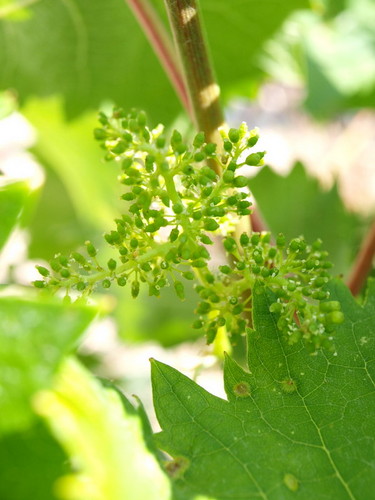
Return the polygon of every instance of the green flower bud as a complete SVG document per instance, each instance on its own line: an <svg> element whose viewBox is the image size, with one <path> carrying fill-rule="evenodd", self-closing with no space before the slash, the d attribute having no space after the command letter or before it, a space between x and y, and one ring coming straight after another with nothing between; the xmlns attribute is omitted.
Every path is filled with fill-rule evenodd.
<svg viewBox="0 0 375 500"><path fill-rule="evenodd" d="M119 155L125 152L126 151L128 146L126 142L122 141L119 141L111 150L113 154Z"/></svg>
<svg viewBox="0 0 375 500"><path fill-rule="evenodd" d="M202 197L206 198L210 196L213 190L213 187L210 186L205 188L202 191ZM201 169L201 172L203 172L203 169Z"/></svg>
<svg viewBox="0 0 375 500"><path fill-rule="evenodd" d="M132 238L130 241L130 245L132 249L136 249L138 247L138 243L139 244L137 239L136 238Z"/></svg>
<svg viewBox="0 0 375 500"><path fill-rule="evenodd" d="M77 252L72 252L71 256L78 264L85 265L87 264L87 261L83 255Z"/></svg>
<svg viewBox="0 0 375 500"><path fill-rule="evenodd" d="M286 239L284 235L281 233L280 232L276 239L276 244L278 248L282 248L285 247L286 243Z"/></svg>
<svg viewBox="0 0 375 500"><path fill-rule="evenodd" d="M122 195L121 198L126 201L131 201L135 199L137 197L132 193L126 193Z"/></svg>
<svg viewBox="0 0 375 500"><path fill-rule="evenodd" d="M40 289L43 288L45 288L47 285L44 281L40 280L36 280L32 282L33 286Z"/></svg>
<svg viewBox="0 0 375 500"><path fill-rule="evenodd" d="M260 234L258 233L253 233L251 237L251 244L254 246L258 244L260 240Z"/></svg>
<svg viewBox="0 0 375 500"><path fill-rule="evenodd" d="M110 271L114 271L116 268L117 264L115 260L111 258L111 259L108 260L107 264L108 268Z"/></svg>
<svg viewBox="0 0 375 500"><path fill-rule="evenodd" d="M223 175L223 181L227 183L232 183L234 178L234 172L230 170L226 170Z"/></svg>
<svg viewBox="0 0 375 500"><path fill-rule="evenodd" d="M174 286L175 291L178 297L182 300L186 299L185 298L185 291L183 283L179 281L175 281Z"/></svg>
<svg viewBox="0 0 375 500"><path fill-rule="evenodd" d="M272 313L281 313L283 308L283 305L281 303L277 302L274 303L269 306L269 311Z"/></svg>
<svg viewBox="0 0 375 500"><path fill-rule="evenodd" d="M208 245L212 245L213 243L213 242L207 235L203 234L200 236L200 240L203 244Z"/></svg>
<svg viewBox="0 0 375 500"><path fill-rule="evenodd" d="M63 268L62 270L61 268L60 275L64 278L68 278L70 277L70 273L68 269Z"/></svg>
<svg viewBox="0 0 375 500"><path fill-rule="evenodd" d="M271 233L267 232L268 233L263 233L261 237L263 243L270 243L271 239Z"/></svg>
<svg viewBox="0 0 375 500"><path fill-rule="evenodd" d="M263 268L261 271L261 273L262 277L266 278L270 276L270 270L267 268Z"/></svg>
<svg viewBox="0 0 375 500"><path fill-rule="evenodd" d="M127 282L127 278L124 276L122 276L117 278L117 284L121 287L125 286Z"/></svg>
<svg viewBox="0 0 375 500"><path fill-rule="evenodd" d="M58 257L59 263L62 265L60 266L68 267L69 263L69 259L65 256L61 255Z"/></svg>
<svg viewBox="0 0 375 500"><path fill-rule="evenodd" d="M158 225L154 222L155 223L148 224L145 228L145 232L149 232L151 233L155 232L159 229Z"/></svg>
<svg viewBox="0 0 375 500"><path fill-rule="evenodd" d="M327 314L326 318L326 322L329 324L339 324L343 323L344 319L344 314L340 311L336 311L333 311Z"/></svg>
<svg viewBox="0 0 375 500"><path fill-rule="evenodd" d="M260 155L256 153L252 153L246 158L245 163L250 166L257 166L259 163L261 159L261 157Z"/></svg>
<svg viewBox="0 0 375 500"><path fill-rule="evenodd" d="M247 186L249 179L246 177L241 175L234 178L234 185L239 188Z"/></svg>
<svg viewBox="0 0 375 500"><path fill-rule="evenodd" d="M336 301L327 301L329 302L324 302L320 303L319 307L322 312L328 312L339 311L341 308L340 302Z"/></svg>
<svg viewBox="0 0 375 500"><path fill-rule="evenodd" d="M42 266L37 265L36 268L38 270L39 274L40 274L45 277L48 277L50 274L49 270L46 268Z"/></svg>
<svg viewBox="0 0 375 500"><path fill-rule="evenodd" d="M94 131L94 138L97 140L105 140L107 136L107 132L103 129L99 128L95 128Z"/></svg>
<svg viewBox="0 0 375 500"><path fill-rule="evenodd" d="M236 243L234 239L230 237L227 237L223 242L224 248L229 252L234 251L236 247Z"/></svg>
<svg viewBox="0 0 375 500"><path fill-rule="evenodd" d="M234 306L232 310L232 314L236 315L241 314L243 310L243 306L240 304L238 304Z"/></svg>
<svg viewBox="0 0 375 500"><path fill-rule="evenodd" d="M215 279L214 275L210 273L206 273L205 276L206 281L210 284L213 284L215 280Z"/></svg>
<svg viewBox="0 0 375 500"><path fill-rule="evenodd" d="M192 326L195 329L201 329L204 325L203 321L199 320L195 320Z"/></svg>
<svg viewBox="0 0 375 500"><path fill-rule="evenodd" d="M204 220L204 229L207 231L214 231L216 230L221 226L213 219L208 218Z"/></svg>
<svg viewBox="0 0 375 500"><path fill-rule="evenodd" d="M273 247L271 248L270 249L268 253L268 257L271 259L275 258L277 254L277 249Z"/></svg>
<svg viewBox="0 0 375 500"><path fill-rule="evenodd" d="M187 151L187 146L185 144L181 143L174 145L174 151L180 155Z"/></svg>
<svg viewBox="0 0 375 500"><path fill-rule="evenodd" d="M183 212L184 208L182 204L180 203L176 203L172 205L172 209L175 214L181 214Z"/></svg>
<svg viewBox="0 0 375 500"><path fill-rule="evenodd" d="M207 266L207 265L206 261L202 260L196 260L191 263L191 266L197 268L202 268Z"/></svg>
<svg viewBox="0 0 375 500"><path fill-rule="evenodd" d="M194 155L194 159L196 162L200 162L203 161L206 157L206 156L204 152L198 152Z"/></svg>
<svg viewBox="0 0 375 500"><path fill-rule="evenodd" d="M217 145L214 143L209 143L205 145L203 149L206 154L206 155L211 156L215 153Z"/></svg>
<svg viewBox="0 0 375 500"><path fill-rule="evenodd" d="M249 236L246 233L242 233L240 237L240 243L242 247L245 247L249 244L250 240Z"/></svg>
<svg viewBox="0 0 375 500"><path fill-rule="evenodd" d="M248 147L252 147L255 146L258 141L259 137L259 136L255 135L257 136L253 136L249 138L247 143Z"/></svg>
<svg viewBox="0 0 375 500"><path fill-rule="evenodd" d="M223 265L219 266L219 268L220 272L227 275L231 273L232 271L232 269L227 265Z"/></svg>
<svg viewBox="0 0 375 500"><path fill-rule="evenodd" d="M205 136L204 132L199 132L195 137L193 141L193 144L194 148L198 149L199 148L205 143Z"/></svg>
<svg viewBox="0 0 375 500"><path fill-rule="evenodd" d="M110 288L111 284L110 280L108 279L104 279L102 282L102 287L106 289Z"/></svg>
<svg viewBox="0 0 375 500"><path fill-rule="evenodd" d="M97 255L97 251L94 246L90 241L86 241L85 243L87 252L89 256L94 257Z"/></svg>
<svg viewBox="0 0 375 500"><path fill-rule="evenodd" d="M136 298L139 294L140 289L140 285L138 281L136 280L134 280L131 285L131 294L133 298Z"/></svg>
<svg viewBox="0 0 375 500"><path fill-rule="evenodd" d="M61 267L61 265L57 259L53 259L49 262L51 267L53 271L58 272L60 271Z"/></svg>
<svg viewBox="0 0 375 500"><path fill-rule="evenodd" d="M217 332L216 328L211 328L207 330L206 335L206 341L207 345L209 345L213 343L216 337L217 333Z"/></svg>
<svg viewBox="0 0 375 500"><path fill-rule="evenodd" d="M230 140L232 143L236 143L238 142L240 138L240 134L238 130L233 128L231 128L228 133L228 136Z"/></svg>
<svg viewBox="0 0 375 500"><path fill-rule="evenodd" d="M232 143L230 142L231 141L225 140L223 142L223 147L225 151L230 152L231 152L231 151L233 147Z"/></svg>
<svg viewBox="0 0 375 500"><path fill-rule="evenodd" d="M190 280L194 280L194 273L190 271L185 271L187 272L183 272L182 275L185 279Z"/></svg>
<svg viewBox="0 0 375 500"><path fill-rule="evenodd" d="M211 309L211 305L207 302L200 302L196 310L198 314L207 314Z"/></svg>
<svg viewBox="0 0 375 500"><path fill-rule="evenodd" d="M221 327L225 325L226 323L226 319L224 317L220 316L219 318L218 316L217 323L218 327Z"/></svg>

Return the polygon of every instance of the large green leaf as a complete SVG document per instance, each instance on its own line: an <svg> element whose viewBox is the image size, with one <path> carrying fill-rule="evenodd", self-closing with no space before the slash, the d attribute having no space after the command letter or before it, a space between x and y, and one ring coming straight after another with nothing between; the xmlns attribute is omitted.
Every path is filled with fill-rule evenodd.
<svg viewBox="0 0 375 500"><path fill-rule="evenodd" d="M38 299L4 296L0 298L0 385L1 389L0 408L0 433L24 429L29 425L32 418L32 413L30 404L33 394L40 389L49 386L53 376L62 359L75 347L79 338L95 314L95 309L80 305L64 305L58 300L39 297Z"/></svg>
<svg viewBox="0 0 375 500"><path fill-rule="evenodd" d="M110 99L125 107L136 106L152 111L159 121L171 122L179 107L176 97L148 43L125 2L120 0L44 0L35 2L29 9L32 15L20 24L4 18L0 25L0 46L4 47L0 54L0 88L14 88L22 100L33 95L63 94L68 114L72 116L88 108L97 108L103 100ZM228 3L215 0L202 0L201 4L218 76L225 92L242 80L254 77L257 72L257 57L262 43L271 36L289 14L297 8L307 8L308 0L290 0L286 2L279 0L232 0ZM164 9L162 0L150 0L158 10Z"/></svg>
<svg viewBox="0 0 375 500"><path fill-rule="evenodd" d="M52 389L38 394L35 404L37 411L46 419L52 431L76 467L77 473L61 478L57 486L59 497L68 500L168 500L170 496L170 481L161 469L156 458L149 450L144 438L142 417L117 391L110 387L106 388L73 359L65 361Z"/></svg>
<svg viewBox="0 0 375 500"><path fill-rule="evenodd" d="M28 182L24 181L15 181L11 182L3 182L0 186L0 249L1 249L18 221L30 192L30 188Z"/></svg>
<svg viewBox="0 0 375 500"><path fill-rule="evenodd" d="M368 300L363 307L356 303L344 285L337 281L332 290L332 296L341 301L346 320L338 330L336 337L336 353L319 352L312 357L301 345L287 346L276 327L276 319L269 311L269 298L263 294L254 293L254 320L255 332L249 336L248 356L249 374L228 358L225 364L224 379L229 402L213 396L174 369L158 362L152 363L154 402L159 422L163 430L159 437L160 446L174 457L177 472L176 486L183 491L209 495L216 499L245 500L259 498L266 500L310 499L364 500L372 498L375 478L374 443L375 408L374 389L374 356L375 282L371 283Z"/></svg>
<svg viewBox="0 0 375 500"><path fill-rule="evenodd" d="M274 234L282 232L290 239L303 234L307 241L311 242L320 237L323 241L324 247L330 254L330 259L334 264L334 273L347 273L364 232L365 224L360 217L346 210L338 194L336 186L328 191L321 189L318 180L308 176L302 165L297 164L288 176L284 177L276 174L270 168L265 168L255 177L251 181L251 189L268 226Z"/></svg>

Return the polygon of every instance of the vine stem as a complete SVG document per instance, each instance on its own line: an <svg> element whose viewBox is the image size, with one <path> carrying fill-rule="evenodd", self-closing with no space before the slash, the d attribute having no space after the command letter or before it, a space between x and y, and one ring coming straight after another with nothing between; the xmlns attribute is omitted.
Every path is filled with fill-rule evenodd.
<svg viewBox="0 0 375 500"><path fill-rule="evenodd" d="M183 106L191 117L193 119L191 107L188 95L183 77L173 45L169 35L166 30L164 25L160 19L158 14L148 0L125 0L132 11L150 43L173 86Z"/></svg>
<svg viewBox="0 0 375 500"><path fill-rule="evenodd" d="M164 0L169 18L172 31L180 58L190 105L192 110L193 120L197 129L204 132L208 142L220 143L218 128L224 124L224 117L219 99L220 90L215 78L210 59L205 35L200 18L200 14L196 0Z"/></svg>
<svg viewBox="0 0 375 500"><path fill-rule="evenodd" d="M375 221L371 227L364 240L353 266L348 279L347 284L353 295L357 295L361 290L371 269L375 253Z"/></svg>
<svg viewBox="0 0 375 500"><path fill-rule="evenodd" d="M217 143L219 139L217 129L224 124L224 118L219 99L219 88L215 81L207 50L207 46L199 18L196 2L188 1L165 0L175 38L183 64L185 78L183 74L171 40L158 14L148 0L125 0L133 12L167 74L183 106L198 130L204 131L209 141ZM250 227L246 223L241 230L249 230L252 225L255 231L264 231L265 227L255 210L250 216ZM188 30L186 20L191 20L194 12L195 23L190 25ZM219 165L210 165L216 172ZM206 105L211 99L212 103L207 109ZM181 25L186 28L180 33ZM191 51L194 43L195 51ZM186 52L186 46L190 49ZM193 34L192 41L189 39Z"/></svg>

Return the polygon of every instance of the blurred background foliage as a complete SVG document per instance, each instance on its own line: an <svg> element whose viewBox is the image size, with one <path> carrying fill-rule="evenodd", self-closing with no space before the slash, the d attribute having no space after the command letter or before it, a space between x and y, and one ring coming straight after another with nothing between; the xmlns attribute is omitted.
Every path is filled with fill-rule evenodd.
<svg viewBox="0 0 375 500"><path fill-rule="evenodd" d="M67 252L91 238L99 248L103 245L101 234L110 227L121 207L115 167L104 163L101 151L92 138L92 130L96 125L96 109L109 109L113 104L146 109L153 122L160 121L171 127L178 122L188 131L190 126L173 90L127 4L122 0L95 1L91 0L3 0L0 4L0 87L3 91L3 114L9 113L9 98L32 126L36 134L31 150L37 162L44 167L45 184L38 192L38 201L30 206L28 258L47 260L58 252ZM375 103L375 3L370 0L292 0L288 2L254 0L225 2L202 0L201 6L216 72L229 118L231 103L240 98L256 104L260 90L267 81L298 92L298 112L307 113L319 120L347 120L363 107L373 107ZM298 165L286 178L264 169L253 181L253 191L266 223L274 232L282 231L292 237L304 232L308 240L321 235L334 263L336 273L347 274L368 220L346 211L334 185L328 193ZM149 299L145 294L137 304L130 299L127 291L117 290L115 294L119 305L116 313L120 335L129 340L156 339L166 346L197 337L190 326L195 294L189 293L186 302L170 306L172 297L166 292L160 300ZM259 109L246 117L251 127L271 114L266 110ZM153 5L167 27L162 0L151 0Z"/></svg>

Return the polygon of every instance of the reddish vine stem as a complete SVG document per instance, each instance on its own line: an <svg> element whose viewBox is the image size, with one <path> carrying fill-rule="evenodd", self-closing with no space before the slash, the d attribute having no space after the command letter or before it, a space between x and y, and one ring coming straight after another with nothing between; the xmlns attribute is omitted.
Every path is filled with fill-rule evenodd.
<svg viewBox="0 0 375 500"><path fill-rule="evenodd" d="M353 295L356 295L360 292L364 285L367 277L372 267L375 254L375 221L371 227L363 242L360 250L355 261L348 279L347 284Z"/></svg>
<svg viewBox="0 0 375 500"><path fill-rule="evenodd" d="M192 118L192 113L188 95L182 73L180 69L172 41L157 13L148 0L126 0L129 6L145 34L171 82L183 106Z"/></svg>

